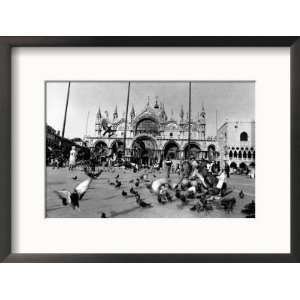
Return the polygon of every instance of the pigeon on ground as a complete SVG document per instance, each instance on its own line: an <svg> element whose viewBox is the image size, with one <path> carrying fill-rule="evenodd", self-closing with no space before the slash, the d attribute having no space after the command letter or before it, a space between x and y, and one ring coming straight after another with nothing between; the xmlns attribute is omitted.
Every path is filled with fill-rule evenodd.
<svg viewBox="0 0 300 300"><path fill-rule="evenodd" d="M106 218L106 214L103 212L102 211L100 218Z"/></svg>
<svg viewBox="0 0 300 300"><path fill-rule="evenodd" d="M187 203L187 200L185 195L183 194L180 195L180 201L181 199L182 203Z"/></svg>
<svg viewBox="0 0 300 300"><path fill-rule="evenodd" d="M236 203L236 199L234 198L226 198L221 200L221 204L223 207L225 211L225 212L230 213L232 212L234 207Z"/></svg>
<svg viewBox="0 0 300 300"><path fill-rule="evenodd" d="M77 176L73 176L72 178L73 180L77 180L79 178Z"/></svg>
<svg viewBox="0 0 300 300"><path fill-rule="evenodd" d="M196 204L189 209L192 211L196 211L197 209L197 204Z"/></svg>
<svg viewBox="0 0 300 300"><path fill-rule="evenodd" d="M163 204L168 203L165 201L163 201L162 197L159 193L157 196L157 199L158 203Z"/></svg>
<svg viewBox="0 0 300 300"><path fill-rule="evenodd" d="M148 203L142 200L139 194L137 192L136 197L136 201L139 206L143 208L148 208L152 207L152 204L150 203Z"/></svg>
<svg viewBox="0 0 300 300"><path fill-rule="evenodd" d="M138 187L140 183L140 180L138 178L135 183L135 186Z"/></svg>
<svg viewBox="0 0 300 300"><path fill-rule="evenodd" d="M120 175L118 174L119 175L115 176L115 179L118 179Z"/></svg>
<svg viewBox="0 0 300 300"><path fill-rule="evenodd" d="M205 210L204 209L204 208L202 204L200 203L202 202L198 202L189 209L192 211L197 211L198 213Z"/></svg>
<svg viewBox="0 0 300 300"><path fill-rule="evenodd" d="M122 192L122 196L126 197L127 196L127 192L123 190Z"/></svg>
<svg viewBox="0 0 300 300"><path fill-rule="evenodd" d="M121 181L117 180L116 179L115 187L117 188L121 186Z"/></svg>
<svg viewBox="0 0 300 300"><path fill-rule="evenodd" d="M177 189L175 192L175 197L179 199L180 199L181 194L180 190Z"/></svg>
<svg viewBox="0 0 300 300"><path fill-rule="evenodd" d="M246 218L255 218L255 202L253 199L250 203L246 204L242 210L240 211L245 214L246 214Z"/></svg>
<svg viewBox="0 0 300 300"><path fill-rule="evenodd" d="M136 191L131 187L129 191L131 194L136 195L137 193L137 191Z"/></svg>
<svg viewBox="0 0 300 300"><path fill-rule="evenodd" d="M244 197L244 193L242 189L239 194L239 196L242 200Z"/></svg>
<svg viewBox="0 0 300 300"><path fill-rule="evenodd" d="M89 177L93 179L96 179L100 176L103 171L104 170L99 170L99 172L89 172L86 170L85 169L85 174Z"/></svg>
<svg viewBox="0 0 300 300"><path fill-rule="evenodd" d="M206 198L202 198L201 200L200 198L200 204L201 202L202 206L200 210L201 211L210 212L208 211L213 210L213 206L210 204Z"/></svg>
<svg viewBox="0 0 300 300"><path fill-rule="evenodd" d="M90 184L92 180L93 179L89 178L80 183L74 188L73 192L70 192L66 190L55 191L55 192L59 197L62 201L62 204L65 206L69 205L73 207L73 209L79 208L79 200L81 200L88 189Z"/></svg>

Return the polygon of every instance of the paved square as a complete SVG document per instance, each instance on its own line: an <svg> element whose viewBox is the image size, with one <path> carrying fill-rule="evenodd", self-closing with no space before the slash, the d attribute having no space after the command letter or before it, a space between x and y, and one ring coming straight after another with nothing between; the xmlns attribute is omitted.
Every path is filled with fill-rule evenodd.
<svg viewBox="0 0 300 300"><path fill-rule="evenodd" d="M134 187L145 201L152 203L153 208L142 208L137 205L135 197L128 192L132 185L131 180L136 178L148 171L144 170L134 173L130 170L126 170L115 168L112 172L104 171L98 179L93 180L88 190L80 203L80 210L74 210L68 206L62 206L61 201L54 192L56 190L66 189L72 191L74 187L88 177L83 172L78 169L70 173L67 168L59 169L54 169L47 167L47 189L46 212L47 217L62 218L98 218L104 212L107 217L132 218L197 218L201 217L220 218L233 218L246 217L241 212L242 207L255 198L255 181L245 176L239 175L232 175L227 181L228 186L234 191L228 197L235 197L237 201L233 213L229 214L225 213L224 210L215 208L208 213L204 212L195 212L190 209L195 200L191 199L188 205L183 206L180 200L174 197L175 201L162 205L158 203L156 195L151 193L142 182L138 188ZM164 170L149 175L150 179L160 178L165 176L165 171ZM114 182L116 174L120 175L119 179L122 183L121 187L117 188L108 182ZM171 178L172 182L178 182L178 175L172 173ZM238 194L240 190L244 190L245 196L242 200ZM122 189L128 193L127 197L122 196ZM71 178L77 175L77 181Z"/></svg>

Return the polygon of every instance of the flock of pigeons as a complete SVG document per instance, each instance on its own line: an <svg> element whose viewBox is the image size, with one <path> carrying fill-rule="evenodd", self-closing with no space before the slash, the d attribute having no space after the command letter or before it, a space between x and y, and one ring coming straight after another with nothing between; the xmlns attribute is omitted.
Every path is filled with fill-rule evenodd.
<svg viewBox="0 0 300 300"><path fill-rule="evenodd" d="M224 210L228 214L232 213L237 201L235 197L224 197L224 195L212 195L207 191L200 193L185 191L179 188L175 185L172 186L170 180L163 178L156 179L156 175L152 173L153 179L149 180L148 175L144 174L137 178L129 181L131 187L127 192L122 188L121 196L125 198L130 197L135 197L137 205L142 208L149 208L153 207L152 203L149 203L143 200L140 194L136 189L143 183L148 188L151 193L156 193L158 204L165 204L173 201L177 199L181 200L182 205L186 205L192 203L190 210L197 212L208 212L214 209L214 207ZM84 196L93 180L99 178L103 170L93 172L84 167L84 172L89 177L77 185L72 192L64 189L55 192L62 201L62 205L66 206L68 205L75 209L79 209L79 202ZM247 218L255 218L255 203L253 199L250 203L246 204L241 211L245 216ZM120 189L122 185L119 174L117 174L114 181L107 180L109 185L113 186L117 189ZM239 198L243 199L245 195L242 189L239 193ZM78 175L72 177L73 181L78 181ZM102 212L100 216L106 218L106 214Z"/></svg>

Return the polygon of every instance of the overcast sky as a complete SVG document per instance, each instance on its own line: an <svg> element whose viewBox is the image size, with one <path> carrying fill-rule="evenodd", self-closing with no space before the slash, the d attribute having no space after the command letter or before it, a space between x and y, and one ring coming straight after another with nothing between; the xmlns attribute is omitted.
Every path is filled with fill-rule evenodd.
<svg viewBox="0 0 300 300"><path fill-rule="evenodd" d="M202 102L206 111L207 121L207 136L214 136L216 133L216 114L219 128L227 119L229 120L250 121L255 119L255 82L192 82L192 117L196 118L198 112L201 112ZM66 138L80 137L82 138L86 132L94 137L95 117L99 107L103 115L107 109L110 118L117 104L119 117L125 114L128 89L128 82L71 82L69 101L65 133ZM150 99L150 104L153 108L155 101L155 97L158 97L158 102L163 102L169 119L173 113L173 118L179 121L179 113L182 104L186 113L188 110L189 86L188 82L166 82L131 82L129 109L129 114L133 103L137 115L146 105L148 96ZM58 130L62 130L67 93L68 82L48 82L46 91L47 119L47 124Z"/></svg>

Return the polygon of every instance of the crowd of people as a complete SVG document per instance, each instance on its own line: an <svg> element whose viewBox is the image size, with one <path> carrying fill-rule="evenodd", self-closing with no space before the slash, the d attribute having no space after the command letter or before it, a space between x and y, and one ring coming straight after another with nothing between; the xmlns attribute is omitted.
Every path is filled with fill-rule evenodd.
<svg viewBox="0 0 300 300"><path fill-rule="evenodd" d="M173 172L178 173L178 179L173 185L169 179L173 164L171 159L167 158L165 162L166 174L166 180L161 180L161 184L156 187L158 202L164 204L174 201L174 198L180 199L183 205L191 204L190 210L199 212L203 211L208 212L216 208L223 209L227 213L232 213L237 201L235 197L229 196L233 191L233 189L229 187L226 181L230 176L230 167L226 164L224 168L220 168L220 163L215 161L208 161L203 159L197 160L192 155L187 159L182 161L177 165ZM242 212L246 217L251 218L255 217L255 203L253 199L250 204L246 204ZM238 194L239 199L243 199L245 195L242 189Z"/></svg>

